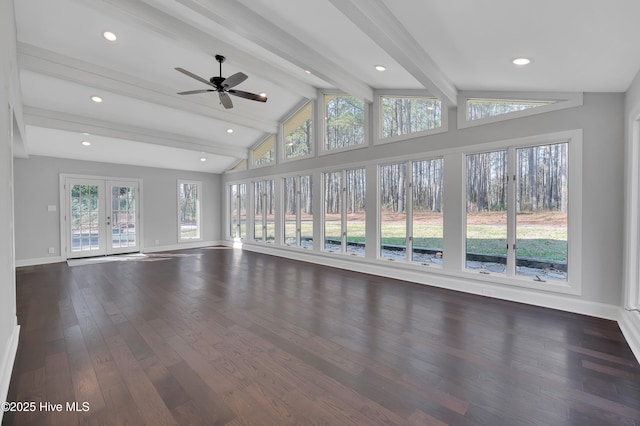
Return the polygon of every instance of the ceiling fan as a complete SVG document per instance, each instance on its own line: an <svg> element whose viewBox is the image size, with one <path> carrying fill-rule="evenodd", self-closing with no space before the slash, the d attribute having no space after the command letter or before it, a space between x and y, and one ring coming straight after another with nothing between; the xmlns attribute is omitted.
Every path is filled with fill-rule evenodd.
<svg viewBox="0 0 640 426"><path fill-rule="evenodd" d="M176 93L180 95L186 95L210 92L218 92L220 101L226 109L233 108L233 104L228 94L255 101L262 102L267 102L267 97L245 91L230 89L236 86L246 80L248 76L241 72L236 73L226 78L222 76L222 64L226 58L221 55L215 55L215 58L220 65L220 75L212 77L208 80L197 75L180 67L174 68L178 71L196 80L213 87L215 89L205 89L185 91Z"/></svg>

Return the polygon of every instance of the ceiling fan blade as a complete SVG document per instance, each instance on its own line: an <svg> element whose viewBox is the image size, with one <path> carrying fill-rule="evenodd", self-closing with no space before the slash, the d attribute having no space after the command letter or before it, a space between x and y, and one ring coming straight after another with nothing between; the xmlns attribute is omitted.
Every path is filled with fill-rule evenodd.
<svg viewBox="0 0 640 426"><path fill-rule="evenodd" d="M213 84L204 78L201 77L191 72L179 67L178 67L174 69L186 75L203 83L208 85L213 86Z"/></svg>
<svg viewBox="0 0 640 426"><path fill-rule="evenodd" d="M211 89L201 89L199 90L195 90L180 92L176 93L179 95L186 95L203 93L210 92L214 92L217 90Z"/></svg>
<svg viewBox="0 0 640 426"><path fill-rule="evenodd" d="M267 101L267 97L261 96L257 94L252 93L238 90L230 89L232 90L228 90L228 93L243 98L261 102L265 102Z"/></svg>
<svg viewBox="0 0 640 426"><path fill-rule="evenodd" d="M233 108L233 104L230 97L229 97L227 93L223 92L219 92L219 97L221 102L226 109L228 109Z"/></svg>
<svg viewBox="0 0 640 426"><path fill-rule="evenodd" d="M241 83L247 79L248 77L247 75L241 72L238 72L225 79L222 84L225 88L230 88L235 86Z"/></svg>

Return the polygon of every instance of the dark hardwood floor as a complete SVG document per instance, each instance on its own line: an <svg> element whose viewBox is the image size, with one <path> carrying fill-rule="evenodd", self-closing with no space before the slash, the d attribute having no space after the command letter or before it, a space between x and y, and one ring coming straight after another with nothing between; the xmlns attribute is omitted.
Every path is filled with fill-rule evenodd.
<svg viewBox="0 0 640 426"><path fill-rule="evenodd" d="M149 255L145 260L68 267L66 263L19 269L17 274L18 312L21 334L8 400L38 402L36 412L6 413L2 424L55 425L93 424L114 425L276 425L299 424L354 425L401 424L428 425L640 425L640 368L615 322L445 290L226 248L210 248ZM63 403L63 412L40 411L39 402ZM79 411L67 411L67 403L78 402Z"/></svg>

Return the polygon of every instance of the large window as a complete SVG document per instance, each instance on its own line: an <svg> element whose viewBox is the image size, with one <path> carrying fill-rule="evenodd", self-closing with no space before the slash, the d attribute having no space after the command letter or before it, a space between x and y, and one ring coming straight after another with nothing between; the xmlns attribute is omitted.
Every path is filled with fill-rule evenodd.
<svg viewBox="0 0 640 426"><path fill-rule="evenodd" d="M443 253L443 218L442 213L443 159L431 159L433 160L413 161L380 166L380 257L395 260L406 260L428 265L442 263Z"/></svg>
<svg viewBox="0 0 640 426"><path fill-rule="evenodd" d="M537 281L568 281L568 267L568 142L531 146L467 155L466 267L485 273L497 273L531 277Z"/></svg>
<svg viewBox="0 0 640 426"><path fill-rule="evenodd" d="M232 239L246 239L246 189L247 185L244 183L239 184L234 184L230 185L230 197L229 201L230 209L230 225L229 234Z"/></svg>
<svg viewBox="0 0 640 426"><path fill-rule="evenodd" d="M275 238L275 211L274 188L274 180L265 180L263 181L258 181L254 183L254 241L274 242Z"/></svg>
<svg viewBox="0 0 640 426"><path fill-rule="evenodd" d="M313 245L313 220L312 197L312 176L298 176L284 179L284 209L283 213L284 235L284 244L290 246L298 246L310 249Z"/></svg>
<svg viewBox="0 0 640 426"><path fill-rule="evenodd" d="M201 182L178 181L178 215L179 241L184 241L197 240L201 239Z"/></svg>
<svg viewBox="0 0 640 426"><path fill-rule="evenodd" d="M357 255L364 255L365 249L365 228L366 222L365 205L366 185L364 168L324 173L324 241L323 248L327 251L349 253Z"/></svg>
<svg viewBox="0 0 640 426"><path fill-rule="evenodd" d="M419 97L401 97L381 96L380 99L381 114L380 139L385 139L422 132L437 128L442 127L442 112L441 103L437 98Z"/></svg>
<svg viewBox="0 0 640 426"><path fill-rule="evenodd" d="M313 135L313 103L309 101L286 121L283 125L284 158L289 159L306 156L312 153Z"/></svg>
<svg viewBox="0 0 640 426"><path fill-rule="evenodd" d="M332 150L357 145L365 144L365 103L361 100L350 96L325 94L324 96L325 114L325 150Z"/></svg>
<svg viewBox="0 0 640 426"><path fill-rule="evenodd" d="M257 166L269 164L275 161L275 134L271 134L256 147L252 150L253 158L253 164Z"/></svg>

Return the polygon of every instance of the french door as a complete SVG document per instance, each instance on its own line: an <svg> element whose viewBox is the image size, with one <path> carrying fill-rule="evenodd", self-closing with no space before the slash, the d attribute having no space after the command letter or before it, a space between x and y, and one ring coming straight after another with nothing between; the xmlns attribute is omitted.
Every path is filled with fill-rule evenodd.
<svg viewBox="0 0 640 426"><path fill-rule="evenodd" d="M65 220L66 228L66 250L67 258L74 258L136 252L140 250L139 239L139 214L137 202L139 197L139 183L135 181L123 181L85 178L65 178L66 210Z"/></svg>

